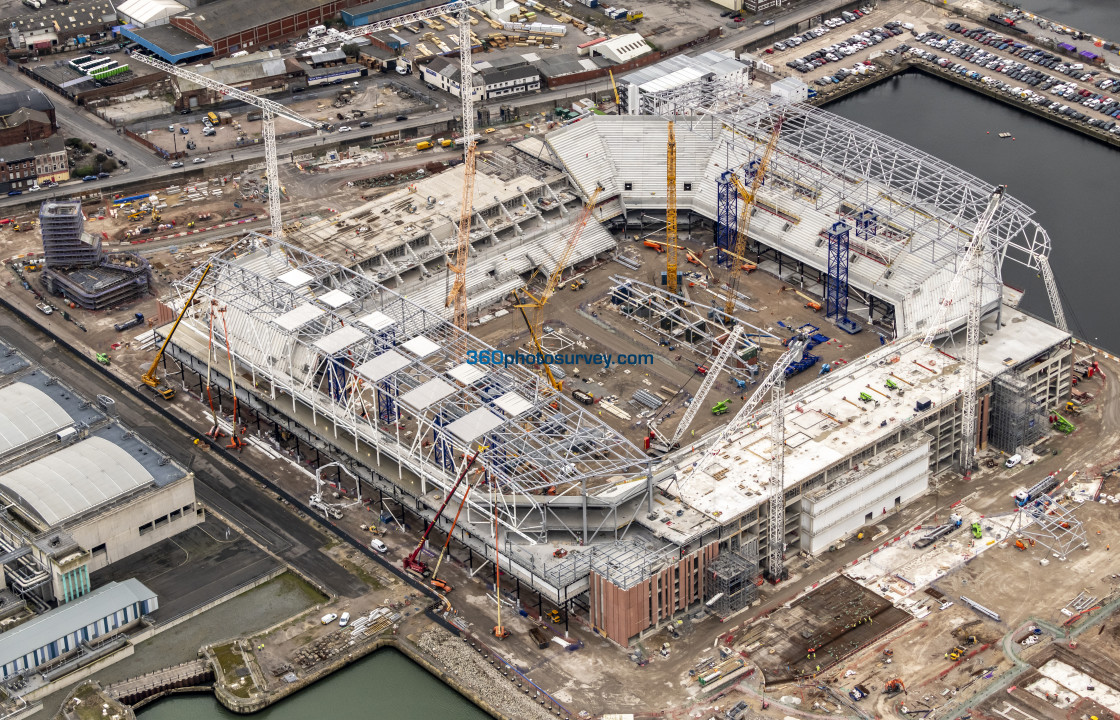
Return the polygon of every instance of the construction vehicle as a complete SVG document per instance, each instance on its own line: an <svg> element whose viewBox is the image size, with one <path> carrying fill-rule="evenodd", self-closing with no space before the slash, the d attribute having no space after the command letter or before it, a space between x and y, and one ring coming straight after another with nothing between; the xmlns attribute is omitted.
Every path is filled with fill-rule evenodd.
<svg viewBox="0 0 1120 720"><path fill-rule="evenodd" d="M885 379L885 385L888 389L893 390L897 390L899 385L889 378Z"/></svg>
<svg viewBox="0 0 1120 720"><path fill-rule="evenodd" d="M115 324L114 327L116 331L123 331L143 324L145 318L143 314L137 311L132 319L124 322Z"/></svg>
<svg viewBox="0 0 1120 720"><path fill-rule="evenodd" d="M551 622L558 625L561 621L561 615L559 609L549 609L545 614L546 618Z"/></svg>
<svg viewBox="0 0 1120 720"><path fill-rule="evenodd" d="M427 150L433 148L434 144L430 141L424 140L426 141L421 141L416 144L416 149L419 151Z"/></svg>
<svg viewBox="0 0 1120 720"><path fill-rule="evenodd" d="M531 337L538 352L543 355L547 354L542 346L540 338L543 327L545 306L557 288L562 274L599 198L600 194L604 189L602 185L597 185L577 219L567 242L553 271L549 276L544 288L536 295L530 292L527 285L519 290L527 299L523 303L514 291L515 306L520 310L530 332ZM539 367L552 387L559 392L563 390L562 381L556 379L547 363L542 363ZM533 315L531 320L526 310L532 310Z"/></svg>
<svg viewBox="0 0 1120 720"><path fill-rule="evenodd" d="M779 116L775 122L768 143L760 160L754 169L754 173L749 191L743 184L735 171L727 173L736 190L744 201L744 206L738 221L736 244L734 254L736 258L742 258L746 251L747 241L757 193L763 182L779 138L783 117ZM728 294L724 312L729 316L733 314L741 269L738 264L733 263L730 277L728 281Z"/></svg>
<svg viewBox="0 0 1120 720"><path fill-rule="evenodd" d="M627 13L626 18L628 22L634 22L643 19L644 15L643 11L632 11Z"/></svg>
<svg viewBox="0 0 1120 720"><path fill-rule="evenodd" d="M203 269L197 282L182 307L173 325L147 371L141 377L141 381L146 385L151 388L165 400L170 400L174 398L175 390L156 376L158 365L163 356L165 350L187 310L191 305L195 296L212 267L212 263L208 263Z"/></svg>
<svg viewBox="0 0 1120 720"><path fill-rule="evenodd" d="M431 586L445 593L449 593L452 592L453 588L450 584L442 580L438 579L433 579L429 582Z"/></svg>
<svg viewBox="0 0 1120 720"><path fill-rule="evenodd" d="M885 686L884 693L888 695L893 695L901 693L905 691L905 686L902 680L897 678L888 681Z"/></svg>
<svg viewBox="0 0 1120 720"><path fill-rule="evenodd" d="M480 447L477 452L471 454L465 463L456 480L427 527L415 549L402 560L402 565L405 570L424 578L430 576L431 572L428 565L418 558L437 520L441 517L442 513L480 454L486 447Z"/></svg>
<svg viewBox="0 0 1120 720"><path fill-rule="evenodd" d="M616 114L621 115L621 105L620 98L615 80L613 76L613 72L608 68L608 73L610 78L616 104Z"/></svg>
<svg viewBox="0 0 1120 720"><path fill-rule="evenodd" d="M944 657L949 660L954 661L958 660L965 654L965 650L959 647L960 646L956 646L946 653Z"/></svg>
<svg viewBox="0 0 1120 720"><path fill-rule="evenodd" d="M1017 539L1014 544L1015 547L1020 550L1024 551L1028 548L1021 539Z"/></svg>
<svg viewBox="0 0 1120 720"><path fill-rule="evenodd" d="M579 278L574 281L570 284L570 289L574 291L579 290L586 286L587 282L586 278Z"/></svg>
<svg viewBox="0 0 1120 720"><path fill-rule="evenodd" d="M1072 433L1076 428L1076 426L1068 420L1059 414L1053 416L1051 421L1054 428L1061 432L1068 434Z"/></svg>
<svg viewBox="0 0 1120 720"><path fill-rule="evenodd" d="M111 361L109 356L107 353L99 352L95 354L96 361L101 364L107 366L111 365Z"/></svg>
<svg viewBox="0 0 1120 720"><path fill-rule="evenodd" d="M974 538L978 539L982 538L982 528L980 522L973 522L971 525L971 531Z"/></svg>
<svg viewBox="0 0 1120 720"><path fill-rule="evenodd" d="M717 402L712 408L713 415L722 415L727 413L729 409L730 400L725 400Z"/></svg>
<svg viewBox="0 0 1120 720"><path fill-rule="evenodd" d="M661 253L665 251L663 244L656 241L650 240L643 241L643 245L650 248L655 249L656 252Z"/></svg>
<svg viewBox="0 0 1120 720"><path fill-rule="evenodd" d="M869 393L860 391L859 395L859 399L864 402L872 402L874 399Z"/></svg>
<svg viewBox="0 0 1120 720"><path fill-rule="evenodd" d="M871 692L863 685L857 683L849 693L848 692L850 698L854 701L858 701L868 696Z"/></svg>

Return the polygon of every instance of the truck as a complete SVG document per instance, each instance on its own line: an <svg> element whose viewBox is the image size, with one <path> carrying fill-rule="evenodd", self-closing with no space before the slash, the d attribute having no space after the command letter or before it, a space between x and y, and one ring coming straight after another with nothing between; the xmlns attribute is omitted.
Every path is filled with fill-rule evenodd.
<svg viewBox="0 0 1120 720"><path fill-rule="evenodd" d="M417 143L416 147L418 151L422 151L430 149L434 146L431 141L425 140Z"/></svg>
<svg viewBox="0 0 1120 720"><path fill-rule="evenodd" d="M218 115L212 111L207 113L206 117L213 126L219 124L219 120Z"/></svg>
<svg viewBox="0 0 1120 720"><path fill-rule="evenodd" d="M123 322L115 324L114 327L117 331L123 331L141 325L144 321L144 316L141 312L136 312L133 318Z"/></svg>
<svg viewBox="0 0 1120 720"><path fill-rule="evenodd" d="M38 303L36 306L40 311L47 315L53 314L53 307L46 303Z"/></svg>
<svg viewBox="0 0 1120 720"><path fill-rule="evenodd" d="M626 16L627 21L634 22L640 20L644 17L644 13L641 11L629 11Z"/></svg>

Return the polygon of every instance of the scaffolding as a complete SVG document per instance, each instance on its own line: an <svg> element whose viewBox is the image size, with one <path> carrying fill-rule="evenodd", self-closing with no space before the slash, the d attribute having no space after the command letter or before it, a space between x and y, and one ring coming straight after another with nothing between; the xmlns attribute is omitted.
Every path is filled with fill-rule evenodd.
<svg viewBox="0 0 1120 720"><path fill-rule="evenodd" d="M758 561L757 540L753 540L736 551L724 551L705 569L705 599L710 609L721 618L726 618L738 611L751 605L758 596L758 586L755 581L759 571Z"/></svg>
<svg viewBox="0 0 1120 720"><path fill-rule="evenodd" d="M1013 454L1024 448L1029 447L1042 438L1046 423L1045 411L1039 402L1031 398L1029 382L1022 374L1013 371L1004 373L993 380L990 443L996 449Z"/></svg>
<svg viewBox="0 0 1120 720"><path fill-rule="evenodd" d="M716 263L721 266L730 267L734 259L727 252L735 246L737 237L738 209L738 203L739 195L731 180L732 171L725 171L720 176L717 186L717 218L715 230L716 251Z"/></svg>
<svg viewBox="0 0 1120 720"><path fill-rule="evenodd" d="M1039 543L1051 551L1058 560L1065 561L1070 553L1078 547L1088 547L1087 537L1081 522L1072 510L1057 502L1049 495L1043 494L1020 509L1011 528L1011 533Z"/></svg>

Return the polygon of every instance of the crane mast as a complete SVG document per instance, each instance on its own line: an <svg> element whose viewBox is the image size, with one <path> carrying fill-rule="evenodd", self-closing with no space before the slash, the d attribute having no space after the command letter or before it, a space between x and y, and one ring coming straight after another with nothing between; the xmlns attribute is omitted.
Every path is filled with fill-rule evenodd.
<svg viewBox="0 0 1120 720"><path fill-rule="evenodd" d="M667 182L667 195L666 216L667 220L666 237L667 250L666 255L667 283L669 291L674 294L679 294L677 275L678 259L678 242L676 187L676 144L674 130L674 122L670 120L668 124L667 159L666 170Z"/></svg>
<svg viewBox="0 0 1120 720"><path fill-rule="evenodd" d="M454 280L446 302L446 306L454 305L453 322L461 330L467 330L467 305L466 268L470 244L470 232L473 215L473 197L475 180L476 144L474 133L473 76L471 53L469 6L465 4L459 10L460 70L460 86L464 156L464 175L455 258L450 268L454 275Z"/></svg>
<svg viewBox="0 0 1120 720"><path fill-rule="evenodd" d="M783 117L779 117L775 122L766 148L752 179L749 191L742 183L736 173L731 173L731 179L737 191L744 201L744 206L737 225L735 256L741 258L745 256L749 230L757 192L763 182L780 134ZM728 283L728 295L724 311L729 316L733 315L739 280L743 267L738 263L732 263L732 268Z"/></svg>
<svg viewBox="0 0 1120 720"><path fill-rule="evenodd" d="M265 162L271 237L278 239L282 237L281 202L281 191L278 166L278 155L275 132L275 117L282 117L311 128L321 129L320 123L305 117L273 101L227 85L207 76L187 70L143 54L134 54L132 59L144 63L175 77L205 87L231 99L235 99L260 109L262 113L262 138L265 149Z"/></svg>

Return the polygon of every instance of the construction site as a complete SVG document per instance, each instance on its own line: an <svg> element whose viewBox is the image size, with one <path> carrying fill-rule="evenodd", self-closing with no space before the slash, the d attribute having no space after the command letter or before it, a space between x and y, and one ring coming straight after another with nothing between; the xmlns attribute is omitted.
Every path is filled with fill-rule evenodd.
<svg viewBox="0 0 1120 720"><path fill-rule="evenodd" d="M180 257L148 327L113 358L166 401L201 404L212 441L234 452L285 454L318 469L333 465L331 488L296 477L311 509L331 521L372 509L391 563L446 595L449 583L436 577L446 554L481 589L457 607L452 621L502 643L518 667L535 667L535 649L515 631L550 626L567 650L596 638L586 656L613 659L600 681L626 687L659 671L673 695L615 701L635 709L692 703L732 714L736 703L867 716L887 712L943 718L980 714L1018 720L1120 711L1109 671L1072 640L1116 608L1115 576L1088 574L1104 563L1110 544L1110 418L1099 411L1108 362L1073 341L1048 262L1050 237L1014 195L888 137L807 104L790 101L728 79L645 96L641 115L599 115L483 152L464 72L462 164L361 195L339 188L336 213L287 225L272 122L280 117L314 128L317 124L274 102L242 93L261 112L267 159L259 198L270 227L241 234L217 252ZM1051 300L1050 320L1019 310L1022 292L1003 283L1008 262L1030 268ZM553 658L564 696L586 691L584 654ZM216 81L146 57L142 61L206 87ZM1016 706L991 689L1017 678Z"/></svg>

